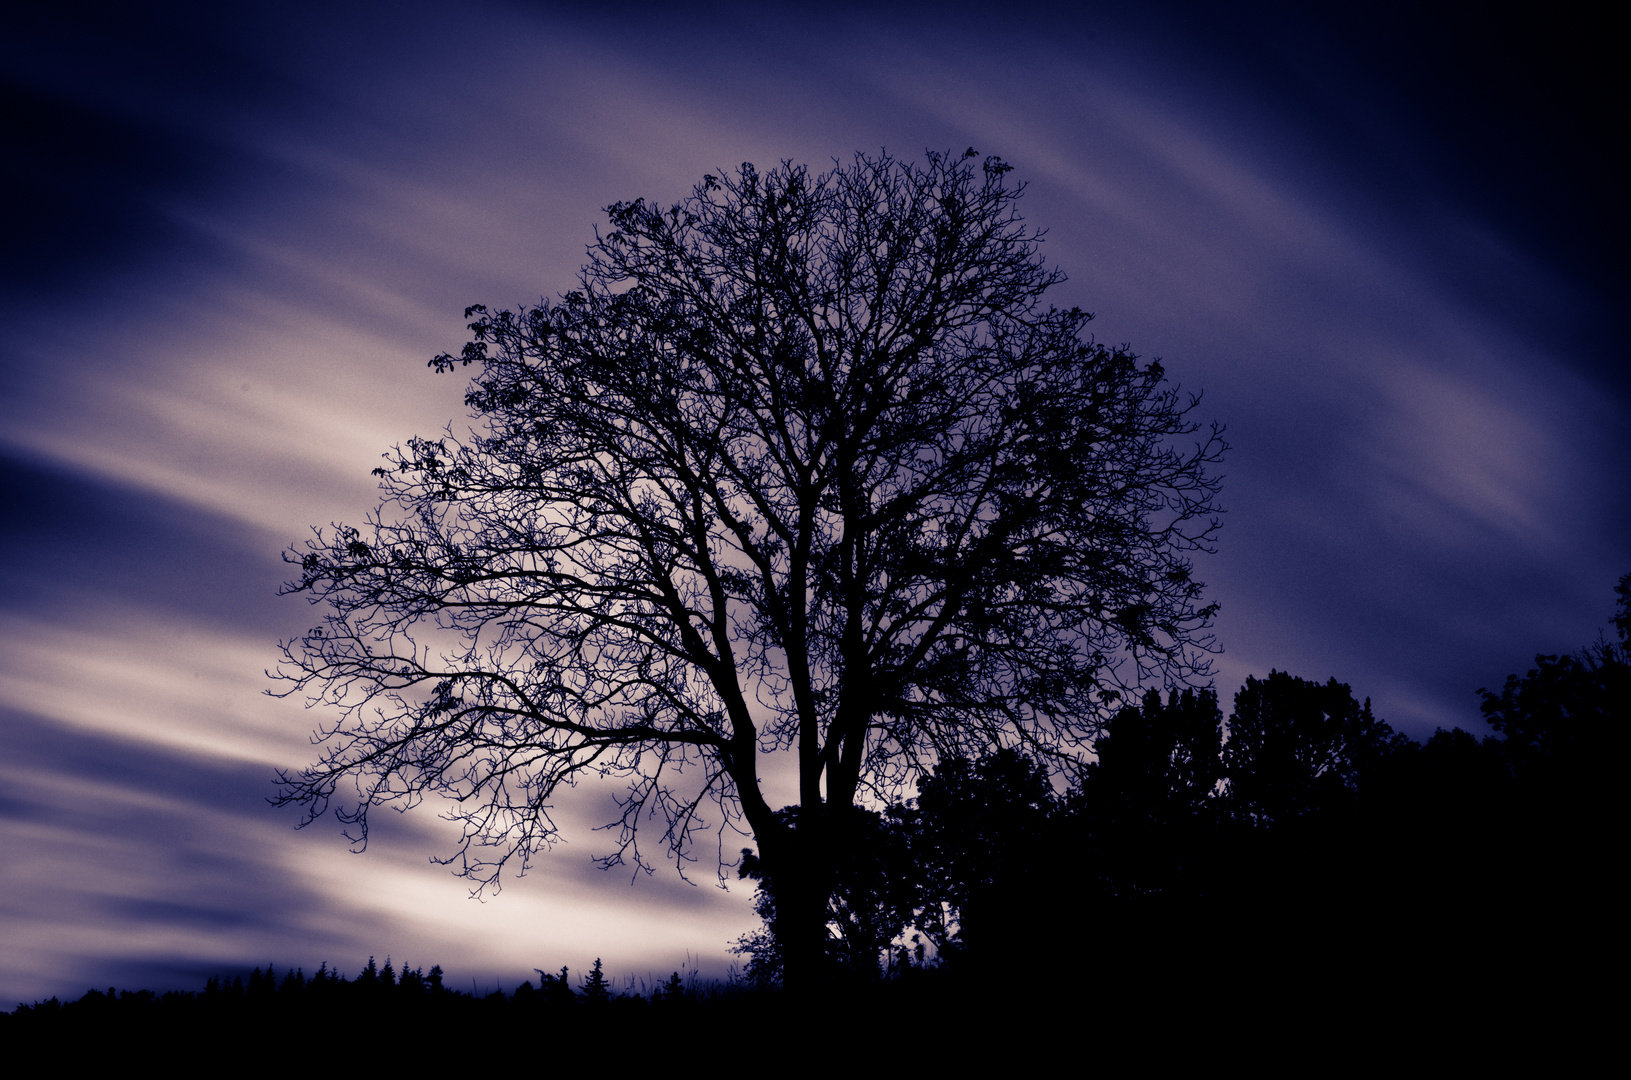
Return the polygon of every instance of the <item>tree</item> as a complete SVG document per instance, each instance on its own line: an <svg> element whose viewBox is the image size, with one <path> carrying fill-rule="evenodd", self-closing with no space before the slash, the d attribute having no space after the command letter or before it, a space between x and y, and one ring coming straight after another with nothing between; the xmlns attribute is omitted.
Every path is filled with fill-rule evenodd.
<svg viewBox="0 0 1631 1080"><path fill-rule="evenodd" d="M976 761L956 756L941 761L919 781L917 799L892 803L884 813L852 807L845 823L829 820L829 834L834 838L833 881L827 909L827 951L834 967L860 979L876 979L893 943L914 929L920 960L925 936L940 961L966 951L971 942L986 959L1007 951L1030 930L1028 912L1039 894L1040 867L1054 862L1052 819L1058 803L1046 766L1006 747ZM780 919L780 881L749 848L743 850L738 876L758 881L755 909L765 925L740 939L734 951L749 958L745 974L756 986L779 981L787 929ZM786 807L778 815L797 828L800 807ZM890 964L903 952L910 958L913 951L899 945Z"/></svg>
<svg viewBox="0 0 1631 1080"><path fill-rule="evenodd" d="M1410 740L1373 716L1368 698L1361 707L1348 686L1333 679L1322 685L1273 670L1265 681L1249 676L1237 694L1222 754L1229 785L1228 798L1236 815L1264 825L1286 823L1314 814L1351 807L1364 775Z"/></svg>
<svg viewBox="0 0 1631 1080"><path fill-rule="evenodd" d="M1499 694L1481 688L1483 716L1500 738L1487 740L1485 746L1499 760L1508 781L1506 859L1524 866L1526 879L1520 888L1507 889L1514 896L1528 893L1528 902L1543 911L1566 895L1579 911L1588 911L1614 893L1611 883L1616 874L1621 795L1631 717L1631 573L1615 586L1619 599L1614 621L1617 640L1600 637L1597 643L1570 655L1538 655L1525 676L1509 675Z"/></svg>
<svg viewBox="0 0 1631 1080"><path fill-rule="evenodd" d="M1039 866L1053 863L1051 820L1058 806L1046 767L1009 747L973 761L958 756L945 760L921 781L915 805L890 808L907 836L911 863L907 873L916 893L912 921L943 958L970 947L987 955L1014 953L1016 943L1028 940L1035 924L1028 911L1043 891L1038 888Z"/></svg>
<svg viewBox="0 0 1631 1080"><path fill-rule="evenodd" d="M611 1000L611 987L603 972L601 959L596 957L590 974L583 979L582 992L584 1000L592 1005L603 1005Z"/></svg>
<svg viewBox="0 0 1631 1080"><path fill-rule="evenodd" d="M1162 367L1084 337L1090 314L1042 303L1063 274L1043 264L1002 162L968 153L914 165L867 155L818 177L794 164L705 181L668 210L639 200L611 205L575 291L516 312L469 308L471 343L431 362L438 371L479 368L465 400L480 428L464 438L415 439L387 455L381 505L361 528L335 526L286 556L300 571L285 590L329 607L322 625L284 647L284 691L337 711L316 764L283 780L281 802L305 805L309 820L332 807L365 843L370 809L448 795L463 836L451 861L483 885L557 838L549 807L560 787L590 776L625 781L618 853L645 867L635 825L654 815L670 850L683 860L696 830L745 823L777 878L792 982L820 969L834 858L830 826L861 799L883 800L934 759L1016 744L1051 762L1071 759L1127 690L1155 676L1178 682L1204 671L1210 615L1188 558L1213 540L1220 431L1190 419L1197 402L1166 383ZM784 751L797 778L798 828L778 818L763 792Z"/></svg>
<svg viewBox="0 0 1631 1080"><path fill-rule="evenodd" d="M825 949L830 969L866 982L878 978L882 957L913 920L918 888L908 838L897 816L898 804L888 816L860 807L851 807L840 822L836 813L829 814L828 829L832 852L832 881L827 903ZM798 931L784 923L778 899L782 878L750 849L743 849L738 877L758 881L754 905L764 927L739 939L733 951L748 958L744 974L751 985L765 987L782 982L785 951L783 941ZM777 815L792 829L798 829L801 808L792 805Z"/></svg>
<svg viewBox="0 0 1631 1080"><path fill-rule="evenodd" d="M1215 690L1188 688L1170 692L1164 704L1158 690L1147 691L1141 707L1126 706L1113 717L1093 747L1098 760L1086 769L1082 790L1094 792L1092 801L1114 816L1164 820L1195 812L1212 799L1223 776L1222 757L1223 725Z"/></svg>
<svg viewBox="0 0 1631 1080"><path fill-rule="evenodd" d="M1624 575L1615 587L1619 597L1614 622L1618 641L1601 640L1573 655L1536 655L1535 666L1522 677L1510 674L1499 694L1480 688L1481 710L1488 724L1501 736L1500 749L1514 775L1525 784L1548 791L1548 798L1575 800L1591 794L1604 801L1615 788L1631 709L1631 574Z"/></svg>
<svg viewBox="0 0 1631 1080"><path fill-rule="evenodd" d="M1223 720L1214 689L1187 689L1170 691L1164 703L1159 690L1149 690L1140 706L1123 707L1110 721L1094 747L1098 759L1084 770L1081 784L1068 801L1068 832L1096 881L1095 891L1101 898L1130 899L1160 895L1173 900L1203 888L1208 864L1215 858L1219 839L1212 830L1220 782L1223 778L1222 745Z"/></svg>

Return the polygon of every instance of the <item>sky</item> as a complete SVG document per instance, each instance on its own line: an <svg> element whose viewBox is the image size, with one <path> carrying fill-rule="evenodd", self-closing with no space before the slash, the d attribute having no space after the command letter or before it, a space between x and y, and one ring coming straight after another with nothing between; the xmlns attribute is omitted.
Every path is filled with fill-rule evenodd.
<svg viewBox="0 0 1631 1080"><path fill-rule="evenodd" d="M279 644L316 621L300 598L279 597L283 550L329 522L360 520L377 499L370 471L390 445L464 421L462 378L428 371L428 358L463 345L465 305L512 307L569 289L606 204L635 197L676 202L705 174L790 160L819 168L879 149L907 159L970 146L1013 164L1027 222L1048 230L1042 254L1069 276L1053 299L1095 312L1095 336L1153 357L1228 430L1219 549L1196 566L1219 612L1215 682L1226 703L1248 673L1341 679L1399 730L1423 739L1439 726L1482 731L1476 696L1543 653L1580 649L1607 626L1616 579L1631 569L1631 379L1625 366L1623 129L1606 36L1496 5L1390 5L1314 17L1295 4L1040 5L1014 8L715 5L708 7L399 3L61 5L17 18L0 43L6 225L0 261L0 483L0 1006L104 986L197 989L210 974L268 963L357 970L374 954L489 988L597 958L624 977L725 971L731 942L756 924L745 887L720 888L712 851L686 871L600 871L612 791L581 787L561 809L567 840L483 901L430 856L450 853L457 833L428 806L378 822L367 853L353 855L331 819L296 831L297 812L267 806L275 770L306 765L319 715L264 694Z"/></svg>

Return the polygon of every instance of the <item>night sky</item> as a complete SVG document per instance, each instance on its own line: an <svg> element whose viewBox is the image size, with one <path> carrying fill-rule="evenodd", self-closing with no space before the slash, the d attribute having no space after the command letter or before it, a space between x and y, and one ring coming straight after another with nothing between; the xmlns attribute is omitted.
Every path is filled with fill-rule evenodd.
<svg viewBox="0 0 1631 1080"><path fill-rule="evenodd" d="M719 888L711 847L681 876L598 870L612 792L582 786L561 806L567 841L483 903L429 855L449 853L457 832L427 807L379 821L368 853L352 856L332 820L295 832L296 813L267 807L274 770L306 764L317 715L263 695L279 643L316 621L301 599L278 597L282 549L332 521L359 521L376 500L370 471L390 444L464 422L462 377L430 373L427 359L463 344L465 305L514 306L568 289L608 202L681 199L704 174L790 159L819 168L864 150L920 160L926 149L1000 154L1029 186L1020 211L1048 233L1043 255L1070 276L1053 299L1096 312L1095 335L1154 357L1228 429L1220 549L1196 568L1218 602L1216 684L1226 703L1247 674L1339 678L1412 737L1455 725L1482 733L1476 694L1543 653L1584 647L1608 624L1616 578L1631 569L1631 380L1625 367L1621 86L1603 29L1485 5L1373 5L1319 18L1271 4L891 8L888 15L840 5L621 5L605 16L568 4L281 4L51 6L51 15L11 15L0 45L5 198L0 375L5 522L0 579L0 1006L100 986L198 989L207 975L267 963L359 969L372 953L488 988L599 957L619 976L726 970L729 942L755 924L745 887Z"/></svg>

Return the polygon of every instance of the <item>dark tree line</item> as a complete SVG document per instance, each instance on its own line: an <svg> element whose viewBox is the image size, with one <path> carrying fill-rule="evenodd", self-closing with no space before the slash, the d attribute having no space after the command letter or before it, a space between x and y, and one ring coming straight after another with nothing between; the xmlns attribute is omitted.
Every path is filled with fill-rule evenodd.
<svg viewBox="0 0 1631 1080"><path fill-rule="evenodd" d="M249 1037L260 1051L268 1047L267 1039L297 1038L300 1044L328 1042L352 1055L361 1043L436 1051L463 1044L438 1038L451 1032L510 1032L524 1044L547 1030L570 1030L582 1038L552 1047L552 1059L587 1064L598 1059L597 1041L639 1035L637 1046L679 1036L699 1008L715 1006L742 989L673 974L668 980L639 989L615 987L598 958L588 973L575 979L564 966L556 973L537 970L538 981L526 980L508 994L499 989L461 991L447 984L441 967L395 969L388 958L382 968L373 957L354 979L324 965L310 976L298 967L279 972L271 965L245 976L211 977L201 992L92 990L69 1003L53 998L0 1015L0 1041L18 1044L92 1036L119 1047L126 1040L163 1045L178 1037L193 1043L202 1035ZM244 1045L232 1044L208 1052L228 1058L245 1051ZM502 1061L509 1057L501 1045L493 1050Z"/></svg>
<svg viewBox="0 0 1631 1080"><path fill-rule="evenodd" d="M1404 949L1460 950L1458 963L1486 963L1504 918L1590 911L1608 895L1609 833L1631 697L1631 574L1618 584L1617 637L1568 656L1539 656L1530 672L1479 694L1492 737L1441 729L1422 744L1396 732L1338 680L1317 683L1275 671L1240 688L1228 724L1211 689L1153 692L1113 715L1094 745L1096 757L1069 790L1056 792L1044 767L1015 750L943 761L922 783L916 800L852 816L850 851L828 911L830 959L853 977L872 978L938 961L1010 969L1027 953L1077 961L1155 951L1195 958L1249 946L1255 962L1301 964L1314 942L1358 966ZM764 930L739 942L752 974L773 982L777 965L775 882L745 850L742 875L759 879Z"/></svg>

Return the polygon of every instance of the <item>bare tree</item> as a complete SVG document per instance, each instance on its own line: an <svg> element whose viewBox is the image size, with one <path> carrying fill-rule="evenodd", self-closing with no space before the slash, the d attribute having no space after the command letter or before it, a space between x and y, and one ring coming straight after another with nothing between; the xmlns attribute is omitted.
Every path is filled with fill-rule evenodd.
<svg viewBox="0 0 1631 1080"><path fill-rule="evenodd" d="M362 528L334 527L286 556L301 572L286 588L330 609L322 625L287 646L279 676L337 714L316 765L283 781L282 801L335 812L365 841L369 809L447 795L464 833L452 863L484 884L556 837L549 802L560 786L591 775L627 781L619 855L640 859L635 825L654 817L681 858L709 805L750 829L781 888L789 980L809 979L819 965L837 825L858 799L883 798L938 758L1015 745L1056 764L1072 760L1127 691L1151 680L1182 682L1204 672L1209 616L1187 557L1213 540L1220 433L1188 418L1197 401L1165 383L1161 367L1085 337L1088 313L1045 306L1042 295L1063 277L1037 257L1039 235L1018 218L1005 163L969 153L913 164L864 155L819 177L794 164L704 181L678 206L614 203L573 293L516 312L469 308L473 341L434 368L479 367L466 399L479 428L464 438L416 439L386 457L382 504ZM787 827L763 794L768 765L784 752L797 764L798 829Z"/></svg>

